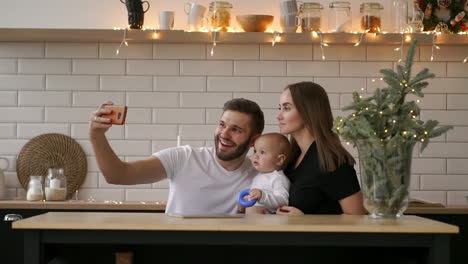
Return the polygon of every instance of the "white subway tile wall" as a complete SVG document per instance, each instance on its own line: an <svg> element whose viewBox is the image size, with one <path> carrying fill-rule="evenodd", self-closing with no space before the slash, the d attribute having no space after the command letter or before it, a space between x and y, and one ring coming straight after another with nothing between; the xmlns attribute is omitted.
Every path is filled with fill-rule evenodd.
<svg viewBox="0 0 468 264"><path fill-rule="evenodd" d="M395 68L400 55L391 45L362 45L355 47L344 45L332 45L324 50L325 62L318 45L225 45L219 44L211 57L211 44L161 44L133 43L120 49L119 55L115 52L120 43L6 42L0 44L0 156L8 158L10 164L6 171L6 181L10 198L24 197L25 193L17 178L15 162L20 150L31 138L44 133L59 133L71 136L82 146L87 156L88 173L78 195L79 199L130 201L163 201L167 199L169 185L167 180L157 183L134 186L109 185L99 170L88 136L88 122L90 114L106 99L129 107L126 126L113 126L107 134L111 145L122 160L131 161L149 157L153 152L177 145L177 134L182 137L182 143L194 146L212 146L214 129L219 119L224 102L232 98L242 97L254 100L264 109L266 120L266 131L277 131L276 122L279 95L287 84L302 81L316 81L328 91L334 114L344 114L340 109L350 102L352 92L356 91L364 95L373 93L377 87L385 87L378 70L384 68ZM413 73L427 66L436 76L425 90L425 97L421 98L422 120L435 119L443 124L454 125L455 129L433 141L422 154L415 148L412 168L411 197L453 205L467 203L468 185L468 64L461 64L466 46L443 46L430 62L430 46L420 46L417 50ZM357 150L345 144L352 154L357 156Z"/></svg>

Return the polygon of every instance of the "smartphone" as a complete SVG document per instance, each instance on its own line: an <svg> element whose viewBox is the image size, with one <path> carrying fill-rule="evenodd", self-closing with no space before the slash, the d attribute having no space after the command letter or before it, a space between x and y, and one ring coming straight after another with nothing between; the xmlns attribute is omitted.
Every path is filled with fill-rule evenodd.
<svg viewBox="0 0 468 264"><path fill-rule="evenodd" d="M111 120L111 124L119 125L123 125L125 122L126 115L127 111L127 106L119 106L109 105L105 105L104 108L106 109L110 109L113 111L109 114L105 114L101 116L103 117L112 119Z"/></svg>

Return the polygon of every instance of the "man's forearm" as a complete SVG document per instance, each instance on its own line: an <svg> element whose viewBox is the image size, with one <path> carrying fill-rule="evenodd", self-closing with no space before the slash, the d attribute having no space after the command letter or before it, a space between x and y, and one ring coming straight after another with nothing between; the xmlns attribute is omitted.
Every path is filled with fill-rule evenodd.
<svg viewBox="0 0 468 264"><path fill-rule="evenodd" d="M106 179L108 183L117 184L124 184L126 176L126 166L115 153L112 149L107 139L103 133L98 133L90 135L90 140L92 144L96 157L99 168L103 174Z"/></svg>

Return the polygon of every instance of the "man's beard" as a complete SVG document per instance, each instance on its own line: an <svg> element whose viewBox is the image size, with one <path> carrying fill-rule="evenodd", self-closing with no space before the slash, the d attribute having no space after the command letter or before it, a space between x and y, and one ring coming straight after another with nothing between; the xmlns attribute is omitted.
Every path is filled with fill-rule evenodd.
<svg viewBox="0 0 468 264"><path fill-rule="evenodd" d="M219 136L215 136L215 146L216 154L217 158L218 158L223 161L231 161L236 159L240 157L246 153L249 148L249 143L251 139L251 136L245 143L239 144L237 145L237 149L233 152L229 154L226 154L220 153L219 148Z"/></svg>

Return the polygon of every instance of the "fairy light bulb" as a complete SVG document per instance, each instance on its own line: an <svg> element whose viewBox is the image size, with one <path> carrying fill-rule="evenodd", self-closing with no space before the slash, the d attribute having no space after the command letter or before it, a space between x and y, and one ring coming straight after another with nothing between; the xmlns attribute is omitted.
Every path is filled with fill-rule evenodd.
<svg viewBox="0 0 468 264"><path fill-rule="evenodd" d="M311 33L313 38L317 38L318 37L318 33L316 31L312 31L312 33Z"/></svg>

